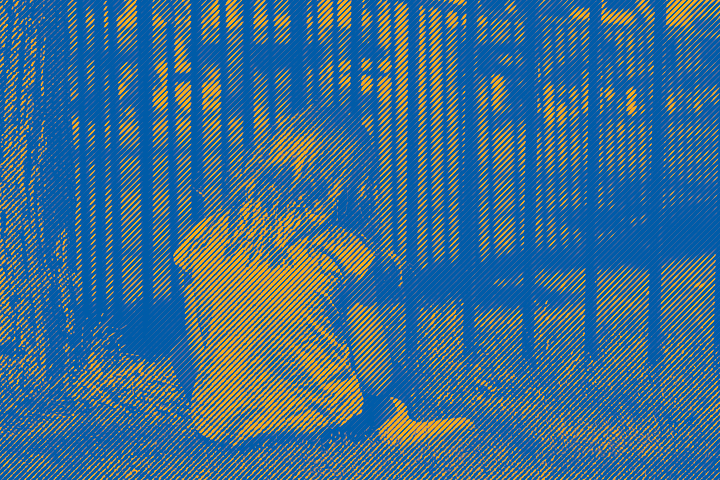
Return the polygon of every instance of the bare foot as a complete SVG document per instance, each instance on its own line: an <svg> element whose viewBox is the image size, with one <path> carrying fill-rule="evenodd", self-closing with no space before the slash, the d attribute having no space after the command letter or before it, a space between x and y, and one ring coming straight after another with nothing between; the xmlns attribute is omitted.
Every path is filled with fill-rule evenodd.
<svg viewBox="0 0 720 480"><path fill-rule="evenodd" d="M476 435L476 428L470 420L463 418L451 418L425 422L417 422L409 418L407 406L399 400L392 398L396 408L396 414L384 423L378 431L380 438L394 446L405 448L412 446L425 447L439 460L454 455L465 447Z"/></svg>

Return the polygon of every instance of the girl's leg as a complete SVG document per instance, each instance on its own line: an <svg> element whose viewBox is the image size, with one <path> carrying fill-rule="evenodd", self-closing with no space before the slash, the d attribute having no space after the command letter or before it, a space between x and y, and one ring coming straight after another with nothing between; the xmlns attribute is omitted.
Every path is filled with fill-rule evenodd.
<svg viewBox="0 0 720 480"><path fill-rule="evenodd" d="M393 275L392 269L382 268L379 263L369 273L369 277L348 296L347 317L344 329L352 353L353 365L363 393L363 413L348 424L346 430L352 430L361 435L369 435L380 427L397 413L392 397L406 403L410 400L409 387L401 361L402 329L402 297L398 287L400 275Z"/></svg>
<svg viewBox="0 0 720 480"><path fill-rule="evenodd" d="M357 376L363 391L363 413L349 422L346 429L359 436L367 436L377 431L381 437L396 445L423 445L432 449L434 455L447 456L453 445L463 444L471 439L476 432L472 422L463 418L451 418L426 422L417 422L409 417L407 406L410 399L409 380L401 363L402 327L402 297L391 287L396 282L391 276L388 282L386 272L375 270L375 291L368 289L369 295L355 295L365 303L355 302L349 308L346 325ZM388 284L391 288L383 289Z"/></svg>
<svg viewBox="0 0 720 480"><path fill-rule="evenodd" d="M410 401L408 383L402 363L403 326L403 294L401 286L401 275L390 258L376 258L375 263L362 282L348 295L347 318L345 325L345 335L351 349L355 369L364 393L380 396L390 395L405 402Z"/></svg>
<svg viewBox="0 0 720 480"><path fill-rule="evenodd" d="M354 367L363 395L363 407L362 414L350 420L343 429L352 436L361 437L369 436L397 413L390 396L395 390L394 386L397 368L393 359L391 338L388 334L386 321L377 305L364 305L357 303L349 309L347 317L347 331Z"/></svg>

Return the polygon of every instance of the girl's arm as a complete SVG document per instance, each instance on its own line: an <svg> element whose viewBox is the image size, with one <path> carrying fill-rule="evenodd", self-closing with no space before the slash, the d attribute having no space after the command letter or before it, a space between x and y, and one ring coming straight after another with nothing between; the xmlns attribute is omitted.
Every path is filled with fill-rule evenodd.
<svg viewBox="0 0 720 480"><path fill-rule="evenodd" d="M398 367L401 341L402 307L401 272L391 257L376 255L372 266L355 287L349 297L347 320L348 330L356 373L365 393L378 396L386 394L395 382L399 371Z"/></svg>
<svg viewBox="0 0 720 480"><path fill-rule="evenodd" d="M364 239L338 227L334 227L312 241L321 246L334 260L344 273L346 283L339 310L345 312L344 321L338 327L338 335L344 338L351 350L352 363L364 394L382 396L391 394L396 395L402 378L400 364L403 315L402 275L392 256L380 254L371 250Z"/></svg>

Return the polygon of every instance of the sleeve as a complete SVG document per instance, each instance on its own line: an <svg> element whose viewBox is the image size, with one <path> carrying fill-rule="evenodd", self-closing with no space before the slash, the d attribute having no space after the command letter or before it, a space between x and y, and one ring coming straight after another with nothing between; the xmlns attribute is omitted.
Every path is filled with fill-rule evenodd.
<svg viewBox="0 0 720 480"><path fill-rule="evenodd" d="M203 347L203 340L207 323L206 317L209 306L209 295L199 293L212 291L215 283L221 276L217 274L223 268L224 262L223 254L230 239L228 228L228 214L219 214L208 217L196 225L173 255L173 260L183 273L185 301L185 320L190 348L195 358L199 357Z"/></svg>
<svg viewBox="0 0 720 480"><path fill-rule="evenodd" d="M183 271L189 274L193 272L194 261L197 256L198 250L202 249L202 242L205 238L208 230L212 225L212 218L209 216L193 227L189 235L185 238L183 242L176 250L173 255L174 263Z"/></svg>
<svg viewBox="0 0 720 480"><path fill-rule="evenodd" d="M317 237L313 244L322 247L324 251L331 255L337 264L343 269L347 283L347 300L351 304L371 305L377 303L394 302L399 301L402 295L401 282L401 272L395 263L389 256L376 254L356 236L339 227L333 227Z"/></svg>
<svg viewBox="0 0 720 480"><path fill-rule="evenodd" d="M365 277L375 258L373 252L359 239L354 235L339 227L332 227L314 238L312 242L313 246L320 249L334 260L345 276L350 281L358 281Z"/></svg>
<svg viewBox="0 0 720 480"><path fill-rule="evenodd" d="M399 302L402 298L402 275L400 269L393 260L388 257L381 257L381 261L376 265L375 274L375 281L378 299L381 302Z"/></svg>
<svg viewBox="0 0 720 480"><path fill-rule="evenodd" d="M210 267L216 263L216 258L219 254L224 253L224 248L230 240L228 220L228 214L219 214L205 219L195 226L187 237L173 255L174 262L182 270L192 275L201 269Z"/></svg>

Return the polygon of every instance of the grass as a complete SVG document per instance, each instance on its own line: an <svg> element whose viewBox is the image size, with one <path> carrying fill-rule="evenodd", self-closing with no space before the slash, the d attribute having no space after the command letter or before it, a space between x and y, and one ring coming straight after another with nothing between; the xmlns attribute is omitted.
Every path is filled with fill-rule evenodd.
<svg viewBox="0 0 720 480"><path fill-rule="evenodd" d="M511 389L477 389L473 398L466 398L465 407L474 410L474 419L480 431L473 443L461 446L453 458L435 459L421 449L399 451L373 437L359 444L345 440L279 442L259 445L242 452L201 441L189 427L187 415L173 386L164 385L162 364L151 364L127 358L114 364L123 374L99 373L104 364L99 357L90 357L96 368L86 368L78 384L89 383L94 389L79 389L74 400L63 407L58 404L22 414L10 409L0 421L0 472L3 478L145 479L168 478L195 479L236 478L358 479L453 478L654 478L719 478L716 460L717 420L702 419L702 428L677 424L668 410L660 411L651 383L637 383L631 397L596 385L582 394L582 381L593 383L590 377L575 383L576 392L561 394L530 375Z"/></svg>
<svg viewBox="0 0 720 480"><path fill-rule="evenodd" d="M98 341L64 402L31 402L31 407L7 400L18 395L18 375L3 376L4 413L0 419L0 478L144 479L287 478L310 479L502 478L591 479L720 479L717 448L720 437L720 397L716 365L680 372L642 367L623 377L595 362L581 362L568 375L540 363L534 370L520 364L502 378L487 373L489 360L483 360L472 370L450 361L435 363L443 368L435 373L429 366L422 385L426 400L421 416L463 415L472 418L479 434L449 457L435 459L421 448L399 451L373 437L361 443L338 439L267 443L242 451L226 449L201 441L189 426L187 409L168 361L148 362L113 349Z"/></svg>

